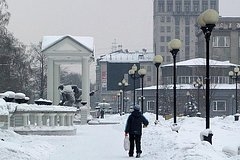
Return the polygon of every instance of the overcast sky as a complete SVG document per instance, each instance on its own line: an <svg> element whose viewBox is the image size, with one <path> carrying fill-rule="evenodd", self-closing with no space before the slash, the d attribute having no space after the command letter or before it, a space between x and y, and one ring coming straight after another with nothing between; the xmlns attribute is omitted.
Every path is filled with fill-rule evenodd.
<svg viewBox="0 0 240 160"><path fill-rule="evenodd" d="M152 51L153 23L153 0L7 0L11 17L8 28L18 39L26 44L32 43L36 43L42 40L42 37L48 35L67 35L65 34L76 36L90 36L94 38L97 55L106 52L110 52L115 38L117 43L123 45L123 49L136 50L140 50L143 48ZM240 0L220 0L220 15L225 16L240 16Z"/></svg>

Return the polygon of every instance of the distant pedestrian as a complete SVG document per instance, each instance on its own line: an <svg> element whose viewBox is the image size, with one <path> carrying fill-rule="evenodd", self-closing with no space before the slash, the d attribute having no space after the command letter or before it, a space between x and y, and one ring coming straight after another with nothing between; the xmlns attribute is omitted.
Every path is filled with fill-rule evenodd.
<svg viewBox="0 0 240 160"><path fill-rule="evenodd" d="M127 120L125 131L125 136L128 136L129 133L130 146L129 153L129 157L133 157L134 149L134 141L136 145L136 158L139 158L141 153L142 153L141 146L142 126L143 127L147 127L148 123L149 124L148 120L144 117L140 111L140 106L138 105L136 105L132 108L134 109L132 113L130 115Z"/></svg>
<svg viewBox="0 0 240 160"><path fill-rule="evenodd" d="M100 112L101 117L99 117L103 119L104 117L104 109L101 109Z"/></svg>

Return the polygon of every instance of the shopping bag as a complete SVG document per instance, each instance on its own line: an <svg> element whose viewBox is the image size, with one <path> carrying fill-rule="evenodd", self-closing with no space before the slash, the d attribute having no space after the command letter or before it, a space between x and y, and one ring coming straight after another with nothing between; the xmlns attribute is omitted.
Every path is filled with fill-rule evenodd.
<svg viewBox="0 0 240 160"><path fill-rule="evenodd" d="M130 145L129 136L125 136L124 141L124 147L125 151L128 151L130 149Z"/></svg>

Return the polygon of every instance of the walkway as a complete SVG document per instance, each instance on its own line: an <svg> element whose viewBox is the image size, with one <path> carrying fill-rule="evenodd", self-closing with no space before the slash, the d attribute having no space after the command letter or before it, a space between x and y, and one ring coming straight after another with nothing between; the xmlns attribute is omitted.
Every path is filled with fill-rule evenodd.
<svg viewBox="0 0 240 160"><path fill-rule="evenodd" d="M105 160L109 159L113 160L120 159L127 159L127 152L124 151L123 146L123 139L124 135L123 128L119 125L81 125L77 126L77 136L47 136L37 137L46 141L56 147L50 155L48 160L67 160L65 159L74 160Z"/></svg>

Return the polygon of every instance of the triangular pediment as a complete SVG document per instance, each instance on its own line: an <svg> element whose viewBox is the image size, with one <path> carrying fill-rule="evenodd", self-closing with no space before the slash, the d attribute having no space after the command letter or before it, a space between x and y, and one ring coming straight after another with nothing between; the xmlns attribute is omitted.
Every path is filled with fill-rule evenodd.
<svg viewBox="0 0 240 160"><path fill-rule="evenodd" d="M88 55L92 55L93 51L83 44L77 40L69 36L64 36L66 37L62 37L58 39L57 39L51 43L42 50L46 55L52 55L54 54L55 56L58 55L66 54L71 55L76 55L81 56L81 55L85 56Z"/></svg>
<svg viewBox="0 0 240 160"><path fill-rule="evenodd" d="M62 45L61 45L57 48L55 48L55 51L57 49L57 51L82 51L80 49L82 48L76 47L73 45L69 43L62 43Z"/></svg>

